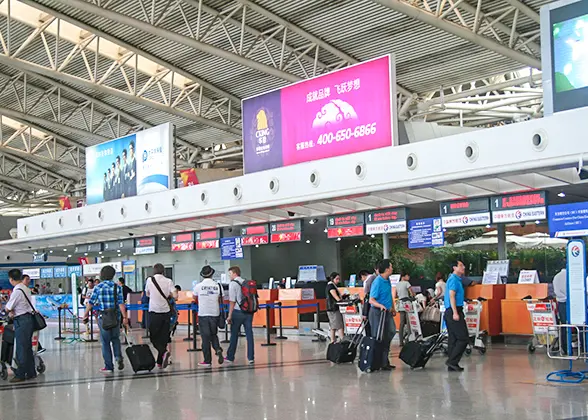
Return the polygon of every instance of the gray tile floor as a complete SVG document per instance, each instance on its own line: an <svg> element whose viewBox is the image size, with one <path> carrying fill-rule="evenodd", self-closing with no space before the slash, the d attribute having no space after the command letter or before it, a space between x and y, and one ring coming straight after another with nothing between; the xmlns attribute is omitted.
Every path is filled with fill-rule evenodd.
<svg viewBox="0 0 588 420"><path fill-rule="evenodd" d="M100 374L101 358L98 342L70 344L54 342L55 331L50 328L43 332L41 342L49 348L43 357L47 365L47 372L37 380L13 386L0 381L0 419L13 420L94 419L191 420L236 419L437 419L561 419L584 418L588 415L588 385L555 385L545 381L546 372L566 367L560 362L552 362L539 351L534 355L528 355L524 347L492 346L484 357L476 354L463 359L464 373L448 373L444 368L442 356L435 356L425 371L410 371L396 358L398 369L392 373L361 374L353 365L332 366L324 360L325 343L312 343L310 338L291 339L269 349L256 345L256 367L245 366L243 344L239 350L237 363L231 368L202 369L197 367L202 353L187 353L188 344L178 337L174 343L174 363L168 370L136 375L128 368L109 377ZM394 358L398 352L397 344L393 346Z"/></svg>

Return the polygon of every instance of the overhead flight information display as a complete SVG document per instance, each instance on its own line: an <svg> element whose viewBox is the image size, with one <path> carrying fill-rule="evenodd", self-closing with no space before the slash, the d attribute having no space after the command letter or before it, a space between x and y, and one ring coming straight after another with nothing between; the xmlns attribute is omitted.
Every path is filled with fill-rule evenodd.
<svg viewBox="0 0 588 420"><path fill-rule="evenodd" d="M269 244L269 233L268 224L249 226L241 228L242 246L260 245Z"/></svg>
<svg viewBox="0 0 588 420"><path fill-rule="evenodd" d="M194 250L194 232L186 233L176 234L172 235L171 250L172 252L179 251L190 251Z"/></svg>
<svg viewBox="0 0 588 420"><path fill-rule="evenodd" d="M134 253L138 255L154 254L156 251L156 237L147 237L145 238L139 238L135 240L135 248Z"/></svg>
<svg viewBox="0 0 588 420"><path fill-rule="evenodd" d="M546 218L546 208L547 204L545 191L533 191L533 192L496 196L491 198L492 219L493 223L507 223L542 220Z"/></svg>
<svg viewBox="0 0 588 420"><path fill-rule="evenodd" d="M367 212L365 214L365 226L366 234L370 235L374 234L393 233L405 232L407 227L406 224L406 208L387 208L389 209L384 209Z"/></svg>
<svg viewBox="0 0 588 420"><path fill-rule="evenodd" d="M328 238L338 238L345 237L364 236L364 213L349 213L351 214L335 215L327 216L327 232Z"/></svg>
<svg viewBox="0 0 588 420"><path fill-rule="evenodd" d="M212 230L200 231L195 233L196 247L197 250L210 249L215 249L220 248L220 229L214 229Z"/></svg>
<svg viewBox="0 0 588 420"><path fill-rule="evenodd" d="M270 224L270 242L274 243L297 242L302 240L302 224L301 220L287 220L289 221L275 222Z"/></svg>
<svg viewBox="0 0 588 420"><path fill-rule="evenodd" d="M440 213L442 220L442 226L445 228L458 228L463 227L487 225L491 223L490 206L488 198L476 198L472 199L447 202L440 203Z"/></svg>

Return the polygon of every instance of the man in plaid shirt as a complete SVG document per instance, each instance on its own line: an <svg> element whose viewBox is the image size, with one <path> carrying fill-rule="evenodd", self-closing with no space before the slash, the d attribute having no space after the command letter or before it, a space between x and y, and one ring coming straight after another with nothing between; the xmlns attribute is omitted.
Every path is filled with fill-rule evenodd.
<svg viewBox="0 0 588 420"><path fill-rule="evenodd" d="M114 369L113 359L113 355L118 364L118 370L124 369L124 363L121 350L120 335L120 328L104 329L102 323L102 312L108 309L114 308L118 305L122 317L123 325L128 326L128 321L126 309L123 299L122 289L119 285L114 283L113 279L116 273L112 266L106 266L101 269L100 277L102 281L94 287L92 295L87 305L84 317L86 323L91 310L95 308L101 313L98 322L100 330L100 339L102 347L102 351L105 367L100 370L104 373L113 373ZM115 303L114 288L118 289Z"/></svg>

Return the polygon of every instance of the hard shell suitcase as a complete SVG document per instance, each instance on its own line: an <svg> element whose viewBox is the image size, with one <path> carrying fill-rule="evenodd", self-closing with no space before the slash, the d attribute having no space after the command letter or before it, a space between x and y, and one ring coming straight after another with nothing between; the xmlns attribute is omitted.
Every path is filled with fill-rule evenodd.
<svg viewBox="0 0 588 420"><path fill-rule="evenodd" d="M437 334L437 335L421 340L410 341L404 345L398 357L412 369L419 368L424 368L431 357L440 346L444 339L443 334Z"/></svg>
<svg viewBox="0 0 588 420"><path fill-rule="evenodd" d="M353 363L355 360L357 352L357 347L362 337L363 331L365 327L366 321L362 321L361 325L351 340L343 340L339 342L329 344L327 351L327 360L337 364L348 363Z"/></svg>
<svg viewBox="0 0 588 420"><path fill-rule="evenodd" d="M129 346L126 350L126 354L130 362L132 368L135 373L142 371L150 371L155 368L156 362L150 347L146 344L135 344L131 337L125 333Z"/></svg>
<svg viewBox="0 0 588 420"><path fill-rule="evenodd" d="M362 341L359 347L360 353L358 365L361 371L369 373L383 368L382 364L384 349L384 344L382 341L384 326L384 321L385 311L381 311L381 314L376 337L365 337ZM371 310L375 310L373 307Z"/></svg>

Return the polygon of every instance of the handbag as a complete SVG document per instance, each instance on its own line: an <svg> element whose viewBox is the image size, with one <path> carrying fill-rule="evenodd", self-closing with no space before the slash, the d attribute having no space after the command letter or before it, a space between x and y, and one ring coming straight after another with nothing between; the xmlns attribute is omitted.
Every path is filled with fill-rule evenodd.
<svg viewBox="0 0 588 420"><path fill-rule="evenodd" d="M218 284L220 292L219 299L219 315L218 328L221 329L225 329L226 327L226 317L227 319L226 313L223 307L224 303L222 287L220 284Z"/></svg>
<svg viewBox="0 0 588 420"><path fill-rule="evenodd" d="M23 294L23 295L32 309L33 321L33 331L40 331L46 328L47 324L45 319L43 315L36 311L34 307L23 289L19 289Z"/></svg>
<svg viewBox="0 0 588 420"><path fill-rule="evenodd" d="M114 308L109 308L102 311L102 329L106 330L110 330L116 328L118 328L119 324L118 309L117 301L118 293L117 295L118 287L115 283L114 286L114 301L115 303Z"/></svg>

